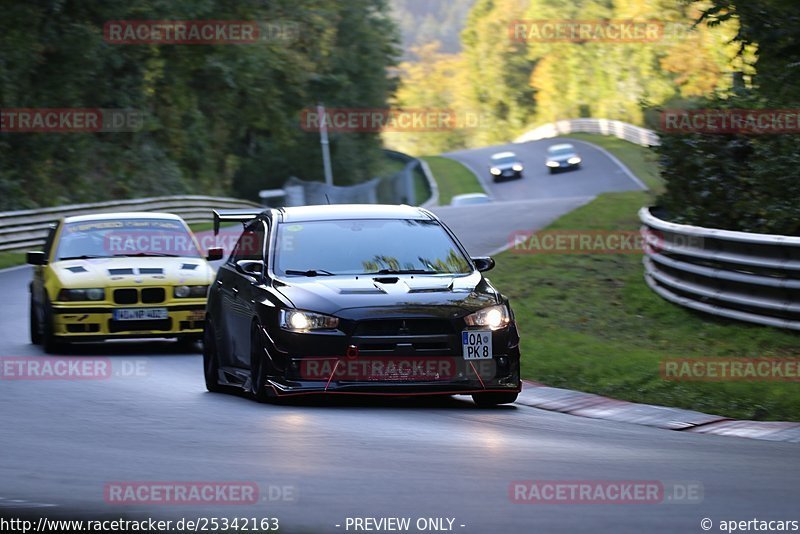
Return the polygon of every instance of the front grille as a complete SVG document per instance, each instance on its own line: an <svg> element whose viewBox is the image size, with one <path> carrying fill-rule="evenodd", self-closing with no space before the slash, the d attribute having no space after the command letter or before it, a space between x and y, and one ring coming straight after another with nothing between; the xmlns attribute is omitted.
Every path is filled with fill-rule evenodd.
<svg viewBox="0 0 800 534"><path fill-rule="evenodd" d="M454 332L451 322L447 320L437 319L383 319L379 320L370 320L360 321L357 325L353 336L405 336L448 335Z"/></svg>
<svg viewBox="0 0 800 534"><path fill-rule="evenodd" d="M134 304L138 302L138 295L136 289L118 289L114 291L114 302L118 304Z"/></svg>
<svg viewBox="0 0 800 534"><path fill-rule="evenodd" d="M129 331L131 332L144 331L168 331L172 329L172 319L167 319L161 320L122 321L113 320L109 320L109 331L113 333Z"/></svg>
<svg viewBox="0 0 800 534"><path fill-rule="evenodd" d="M143 288L141 291L141 301L148 304L164 302L165 298L165 290L162 288Z"/></svg>

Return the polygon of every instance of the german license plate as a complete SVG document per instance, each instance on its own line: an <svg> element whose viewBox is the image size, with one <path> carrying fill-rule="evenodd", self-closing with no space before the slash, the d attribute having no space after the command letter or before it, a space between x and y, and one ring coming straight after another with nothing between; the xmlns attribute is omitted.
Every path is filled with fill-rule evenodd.
<svg viewBox="0 0 800 534"><path fill-rule="evenodd" d="M491 359L493 354L492 347L492 332L479 330L466 330L462 332L462 338L463 358L466 360L474 360Z"/></svg>
<svg viewBox="0 0 800 534"><path fill-rule="evenodd" d="M168 318L168 312L166 308L122 308L113 310L113 316L115 320L122 321L160 320Z"/></svg>

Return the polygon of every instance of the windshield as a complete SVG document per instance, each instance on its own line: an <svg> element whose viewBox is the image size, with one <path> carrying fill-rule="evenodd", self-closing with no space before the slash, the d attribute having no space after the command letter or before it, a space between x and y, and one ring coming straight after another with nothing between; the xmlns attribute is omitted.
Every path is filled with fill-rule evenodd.
<svg viewBox="0 0 800 534"><path fill-rule="evenodd" d="M84 258L127 256L166 256L201 257L200 253L190 233L180 221L165 219L135 219L131 218L76 222L66 224L62 230L57 250L57 260Z"/></svg>
<svg viewBox="0 0 800 534"><path fill-rule="evenodd" d="M575 151L573 147L564 147L566 148L550 149L548 151L550 156L556 157L567 156L575 155Z"/></svg>
<svg viewBox="0 0 800 534"><path fill-rule="evenodd" d="M517 160L515 156L505 156L507 157L493 158L492 160L494 165L501 165L512 164L516 162Z"/></svg>
<svg viewBox="0 0 800 534"><path fill-rule="evenodd" d="M278 230L275 269L279 275L295 275L311 271L332 275L344 274L348 275L387 272L405 272L439 274L465 274L471 272L470 264L447 233L438 222L430 220L342 220L280 224Z"/></svg>

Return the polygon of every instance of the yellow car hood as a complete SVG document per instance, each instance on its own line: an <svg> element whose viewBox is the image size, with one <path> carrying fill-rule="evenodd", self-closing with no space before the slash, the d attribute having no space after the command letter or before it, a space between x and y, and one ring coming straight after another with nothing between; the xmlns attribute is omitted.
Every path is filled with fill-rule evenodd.
<svg viewBox="0 0 800 534"><path fill-rule="evenodd" d="M79 260L69 260L53 262L50 267L61 283L62 287L72 288L149 286L158 285L209 285L215 276L214 270L204 258L178 257L116 257Z"/></svg>

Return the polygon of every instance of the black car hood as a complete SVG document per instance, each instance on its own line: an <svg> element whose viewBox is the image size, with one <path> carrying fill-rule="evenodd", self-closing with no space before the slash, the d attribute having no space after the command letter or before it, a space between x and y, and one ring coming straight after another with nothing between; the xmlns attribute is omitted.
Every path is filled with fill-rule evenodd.
<svg viewBox="0 0 800 534"><path fill-rule="evenodd" d="M339 316L343 318L362 316L364 307L372 309L375 315L391 316L399 313L410 312L435 317L451 317L456 314L466 314L499 302L499 296L481 274L477 272L466 276L427 276L421 275L338 277L322 277L282 280L275 288L288 299L296 308Z"/></svg>

